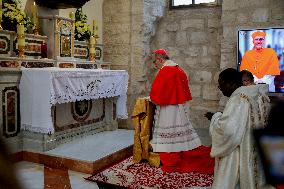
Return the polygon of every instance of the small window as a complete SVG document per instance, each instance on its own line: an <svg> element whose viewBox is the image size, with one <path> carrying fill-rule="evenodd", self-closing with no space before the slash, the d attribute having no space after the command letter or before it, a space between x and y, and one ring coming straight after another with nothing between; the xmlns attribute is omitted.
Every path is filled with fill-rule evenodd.
<svg viewBox="0 0 284 189"><path fill-rule="evenodd" d="M217 4L217 0L170 0L170 8L178 8L189 7L197 5L215 5Z"/></svg>

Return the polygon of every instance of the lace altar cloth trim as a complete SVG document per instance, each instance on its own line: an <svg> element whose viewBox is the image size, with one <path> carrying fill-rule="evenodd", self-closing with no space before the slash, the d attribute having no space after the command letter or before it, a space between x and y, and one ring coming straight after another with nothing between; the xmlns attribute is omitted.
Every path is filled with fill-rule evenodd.
<svg viewBox="0 0 284 189"><path fill-rule="evenodd" d="M51 90L51 96L50 103L54 105L54 104L59 103L73 102L82 100L86 100L102 98L113 97L118 96L117 107L118 112L117 113L117 117L126 119L127 117L126 105L127 95L126 97L128 82L128 75L126 71L87 71L71 72L69 71L51 72L52 77Z"/></svg>

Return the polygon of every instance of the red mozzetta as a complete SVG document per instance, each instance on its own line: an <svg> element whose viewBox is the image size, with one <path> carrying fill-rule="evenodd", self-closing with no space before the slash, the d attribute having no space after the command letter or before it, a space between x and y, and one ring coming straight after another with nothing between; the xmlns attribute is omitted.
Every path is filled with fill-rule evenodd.
<svg viewBox="0 0 284 189"><path fill-rule="evenodd" d="M150 97L153 102L158 105L171 105L182 104L192 99L191 93L188 85L188 81L187 76L183 70L178 66L164 66L159 72L156 77L152 85L152 88L150 92Z"/></svg>

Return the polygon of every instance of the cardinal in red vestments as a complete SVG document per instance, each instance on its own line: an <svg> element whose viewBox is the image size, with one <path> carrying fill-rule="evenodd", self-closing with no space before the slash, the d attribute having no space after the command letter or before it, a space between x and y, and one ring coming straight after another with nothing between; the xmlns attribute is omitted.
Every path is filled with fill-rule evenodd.
<svg viewBox="0 0 284 189"><path fill-rule="evenodd" d="M152 139L150 142L154 152L159 152L162 165L162 170L166 172L198 172L202 173L213 174L214 170L214 159L210 157L210 147L202 146L200 140L189 119L189 102L192 98L188 83L188 78L186 74L176 63L169 59L168 53L163 49L154 50L154 63L156 68L159 69L158 73L152 85L152 88L150 92L150 100L156 105L155 120Z"/></svg>

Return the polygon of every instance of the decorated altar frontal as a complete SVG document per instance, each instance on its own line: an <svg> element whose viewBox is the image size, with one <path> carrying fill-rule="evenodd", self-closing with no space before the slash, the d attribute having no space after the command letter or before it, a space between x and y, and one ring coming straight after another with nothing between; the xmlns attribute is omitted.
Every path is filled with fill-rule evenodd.
<svg viewBox="0 0 284 189"><path fill-rule="evenodd" d="M127 98L128 74L125 70L86 69L78 68L59 68L55 67L37 68L27 68L21 67L22 75L20 79L19 89L20 95L20 102L19 106L21 118L20 124L21 130L20 136L22 137L24 150L45 151L52 149L63 143L70 141L76 138L85 136L108 130L113 130L117 129L117 118L126 119L128 115L126 105Z"/></svg>
<svg viewBox="0 0 284 189"><path fill-rule="evenodd" d="M117 117L127 119L126 98L128 79L128 75L126 71L120 70L105 70L99 69L89 70L77 68L72 69L50 68L22 68L22 75L19 88L20 88L20 96L21 128L28 131L53 134L55 130L52 118L52 111L51 113L52 106L59 104L79 101L100 99L112 97L117 97L116 112Z"/></svg>

